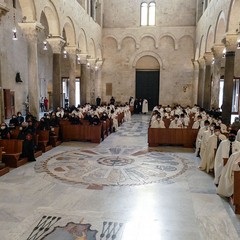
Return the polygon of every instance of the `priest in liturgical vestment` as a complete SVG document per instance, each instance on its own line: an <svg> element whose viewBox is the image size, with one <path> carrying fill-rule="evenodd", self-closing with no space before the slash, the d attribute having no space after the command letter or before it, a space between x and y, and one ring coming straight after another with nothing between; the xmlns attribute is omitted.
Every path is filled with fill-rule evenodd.
<svg viewBox="0 0 240 240"><path fill-rule="evenodd" d="M227 163L223 168L222 171L220 178L219 183L217 190L217 193L222 196L229 197L234 194L234 171L240 171L240 165L239 167L240 159L240 152L235 152L237 153L232 154Z"/></svg>
<svg viewBox="0 0 240 240"><path fill-rule="evenodd" d="M223 166L223 159L226 158L228 159L232 154L233 153L240 151L240 142L236 141L236 137L237 133L235 130L231 130L230 132L227 140L223 140L220 144L216 153L214 167L214 171L215 175L214 184L218 185L222 170Z"/></svg>
<svg viewBox="0 0 240 240"><path fill-rule="evenodd" d="M148 102L145 98L142 103L142 113L144 114L148 113Z"/></svg>
<svg viewBox="0 0 240 240"><path fill-rule="evenodd" d="M226 140L226 136L222 134L221 135L220 128L221 130L220 126L215 126L214 133L214 134L209 137L206 144L205 150L202 157L201 158L199 169L204 171L204 169L207 173L213 170L214 168L214 163L215 155L219 145L220 145L221 141Z"/></svg>

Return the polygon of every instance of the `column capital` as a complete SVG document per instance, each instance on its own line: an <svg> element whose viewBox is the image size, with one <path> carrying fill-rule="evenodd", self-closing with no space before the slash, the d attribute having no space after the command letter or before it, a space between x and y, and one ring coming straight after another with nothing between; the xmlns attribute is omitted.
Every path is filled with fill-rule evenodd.
<svg viewBox="0 0 240 240"><path fill-rule="evenodd" d="M204 58L199 58L197 61L199 65L199 68L204 68L206 63Z"/></svg>
<svg viewBox="0 0 240 240"><path fill-rule="evenodd" d="M193 67L197 67L195 66L199 67L199 63L198 60L192 59L191 59L193 66Z"/></svg>
<svg viewBox="0 0 240 240"><path fill-rule="evenodd" d="M235 52L237 47L238 34L226 34L225 38L222 41L224 44L226 48L226 52Z"/></svg>
<svg viewBox="0 0 240 240"><path fill-rule="evenodd" d="M86 64L87 63L87 59L91 58L89 57L91 56L85 53L80 53L79 55L81 63L82 64Z"/></svg>
<svg viewBox="0 0 240 240"><path fill-rule="evenodd" d="M76 55L78 50L76 46L66 46L64 49L66 50L68 54L73 55L77 56Z"/></svg>
<svg viewBox="0 0 240 240"><path fill-rule="evenodd" d="M223 51L225 47L225 45L221 44L215 44L212 48L213 55L215 59L222 59L223 55Z"/></svg>
<svg viewBox="0 0 240 240"><path fill-rule="evenodd" d="M48 43L51 47L54 54L61 54L62 50L63 45L64 47L65 41L61 36L51 36L51 38L47 38L47 41Z"/></svg>
<svg viewBox="0 0 240 240"><path fill-rule="evenodd" d="M213 53L211 52L205 52L204 57L204 58L206 65L211 65L213 60Z"/></svg>
<svg viewBox="0 0 240 240"><path fill-rule="evenodd" d="M38 33L44 29L43 25L41 23L37 22L28 22L24 23L18 23L18 24L22 30L23 30L24 34L28 40L33 41L37 41Z"/></svg>
<svg viewBox="0 0 240 240"><path fill-rule="evenodd" d="M0 21L2 16L6 15L6 13L10 11L10 10L11 9L7 8L5 3L1 3L0 1Z"/></svg>

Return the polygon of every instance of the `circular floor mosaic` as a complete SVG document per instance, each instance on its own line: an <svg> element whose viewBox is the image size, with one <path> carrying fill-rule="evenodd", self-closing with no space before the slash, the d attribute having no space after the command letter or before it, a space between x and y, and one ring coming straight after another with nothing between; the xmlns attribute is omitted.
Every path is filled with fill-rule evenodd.
<svg viewBox="0 0 240 240"><path fill-rule="evenodd" d="M42 161L37 170L39 172L45 172L54 178L70 183L93 184L105 186L130 185L140 185L165 181L173 179L182 174L187 170L187 164L184 159L176 155L176 154L151 151L147 149L125 148L93 148L95 149L75 150L61 153Z"/></svg>

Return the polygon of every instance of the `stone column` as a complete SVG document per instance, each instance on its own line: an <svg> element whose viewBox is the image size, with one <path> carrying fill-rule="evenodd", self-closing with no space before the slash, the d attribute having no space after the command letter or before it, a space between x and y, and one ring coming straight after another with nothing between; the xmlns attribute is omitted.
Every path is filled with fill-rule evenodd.
<svg viewBox="0 0 240 240"><path fill-rule="evenodd" d="M198 82L199 70L199 66L198 61L194 60L192 60L193 66L193 77L192 92L192 104L197 104L198 90Z"/></svg>
<svg viewBox="0 0 240 240"><path fill-rule="evenodd" d="M38 51L37 47L38 33L39 31L43 30L43 26L39 23L35 22L36 23L19 23L19 25L23 31L28 41L28 92L29 110L32 114L32 115L37 117L38 119L39 117L39 109L40 91L38 75Z"/></svg>
<svg viewBox="0 0 240 240"><path fill-rule="evenodd" d="M197 104L201 107L203 107L204 88L204 84L205 68L205 60L203 58L199 58L201 59L198 59L199 67L198 84L198 89Z"/></svg>
<svg viewBox="0 0 240 240"><path fill-rule="evenodd" d="M95 104L96 102L95 100L96 98L95 94L96 90L95 92L96 86L95 87L96 83L95 85L96 75L96 71L95 69L96 59L90 59L88 60L90 64L90 80L88 86L89 84L90 96L89 95L90 102L91 104Z"/></svg>
<svg viewBox="0 0 240 240"><path fill-rule="evenodd" d="M226 50L225 61L225 66L224 81L223 98L222 115L222 119L225 124L230 124L231 120L232 106L233 88L234 68L235 54L236 46L238 35L234 34L229 34L226 36L225 43Z"/></svg>
<svg viewBox="0 0 240 240"><path fill-rule="evenodd" d="M223 57L223 53L224 45L214 45L214 46L212 49L213 54L214 58L213 70L212 81L213 83L211 91L211 106L215 108L218 108L219 106L219 100L220 86L221 70L221 66Z"/></svg>
<svg viewBox="0 0 240 240"><path fill-rule="evenodd" d="M4 114L5 114L4 111L4 104L3 93L2 84L1 75L2 77L1 72L1 58L0 60L0 121L3 122L5 117ZM0 24L1 22L1 17L7 14L7 11L8 13L10 9L6 7L6 2L5 4L4 0L0 0ZM0 50L0 56L2 59L2 54ZM2 36L0 36L0 41L2 41Z"/></svg>
<svg viewBox="0 0 240 240"><path fill-rule="evenodd" d="M52 102L53 110L56 110L58 106L63 106L62 92L62 88L61 69L61 56L62 48L65 42L61 37L54 37L47 39L47 40L52 49L53 53L53 87Z"/></svg>
<svg viewBox="0 0 240 240"><path fill-rule="evenodd" d="M66 52L67 51L69 58L70 63L69 76L69 106L75 105L75 89L76 71L76 47L74 46L72 47L65 47Z"/></svg>
<svg viewBox="0 0 240 240"><path fill-rule="evenodd" d="M80 83L80 99L81 105L86 103L87 101L87 83L89 79L89 68L88 70L86 63L87 65L87 59L88 55L86 54L79 54L80 60L80 65L81 71L80 69L81 74Z"/></svg>
<svg viewBox="0 0 240 240"><path fill-rule="evenodd" d="M213 56L212 52L208 52L204 54L205 64L206 68L205 69L205 76L204 91L203 108L207 110L210 110L211 100L211 82L212 66Z"/></svg>
<svg viewBox="0 0 240 240"><path fill-rule="evenodd" d="M89 79L89 69L87 69L86 64L81 64L81 75L80 84L81 88L80 91L80 100L81 104L85 104L87 101L87 82Z"/></svg>

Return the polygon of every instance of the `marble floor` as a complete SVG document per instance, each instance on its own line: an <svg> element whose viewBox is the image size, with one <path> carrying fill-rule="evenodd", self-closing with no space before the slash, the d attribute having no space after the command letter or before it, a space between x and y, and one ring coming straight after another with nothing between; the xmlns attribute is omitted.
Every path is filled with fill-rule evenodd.
<svg viewBox="0 0 240 240"><path fill-rule="evenodd" d="M148 115L134 115L131 121L125 123L115 132L99 144L75 142L66 142L39 157L36 162L27 164L10 172L0 178L0 240L133 240L216 240L235 240L240 239L240 219L234 213L227 200L218 196L213 182L213 177L197 169L199 159L195 157L192 149L184 149L180 147L166 147L148 148L147 141Z"/></svg>

